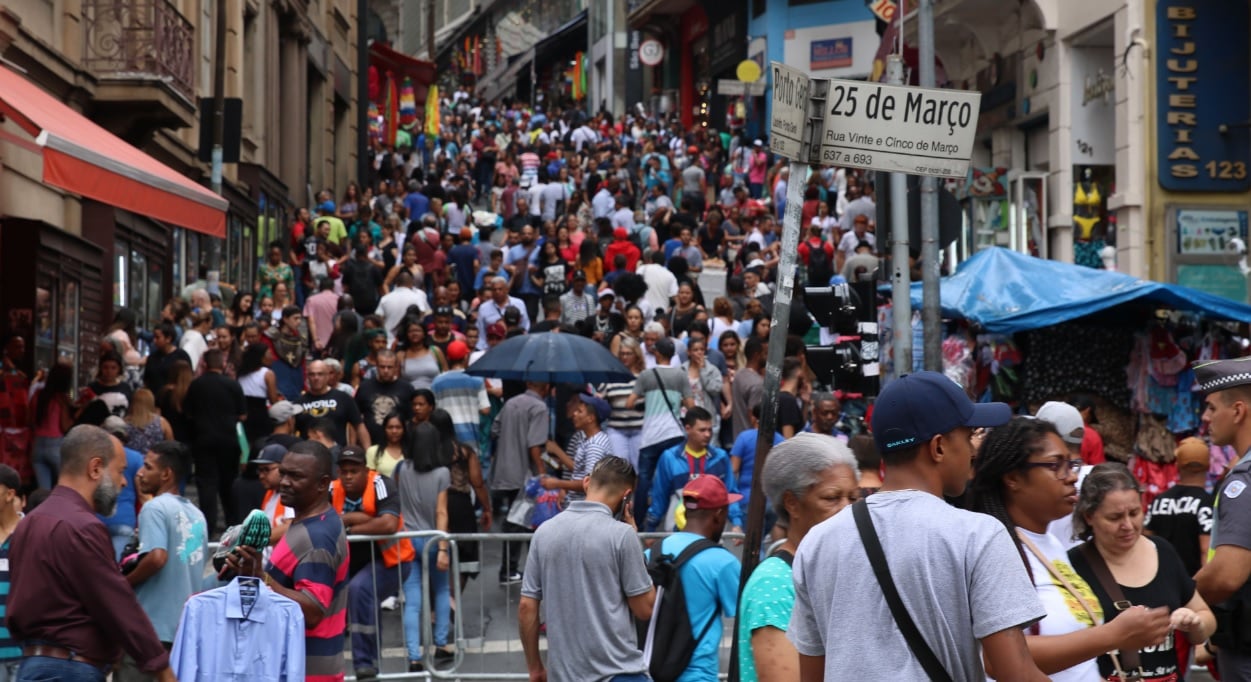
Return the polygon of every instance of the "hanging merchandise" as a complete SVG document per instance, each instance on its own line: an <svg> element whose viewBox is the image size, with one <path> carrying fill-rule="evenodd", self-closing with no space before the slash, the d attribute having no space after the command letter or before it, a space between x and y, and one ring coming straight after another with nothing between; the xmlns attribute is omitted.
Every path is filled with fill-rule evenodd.
<svg viewBox="0 0 1251 682"><path fill-rule="evenodd" d="M1179 478L1175 462L1154 462L1141 457L1133 457L1131 470L1134 476L1140 483L1142 487L1142 503L1147 509L1156 497L1174 485Z"/></svg>
<svg viewBox="0 0 1251 682"><path fill-rule="evenodd" d="M1203 408L1203 404L1199 393L1193 390L1195 382L1195 375L1193 370L1188 367L1177 376L1176 395L1168 415L1168 430L1176 435L1196 431L1201 424L1200 414Z"/></svg>
<svg viewBox="0 0 1251 682"><path fill-rule="evenodd" d="M295 602L263 586L259 578L237 577L226 586L194 595L184 606L170 656L170 666L178 679L187 682L207 682L228 679L271 680L275 682L294 682L305 680L305 622L300 606Z"/></svg>
<svg viewBox="0 0 1251 682"><path fill-rule="evenodd" d="M368 97L371 102L377 102L381 95L381 81L379 72L376 66L371 65L368 69Z"/></svg>
<svg viewBox="0 0 1251 682"><path fill-rule="evenodd" d="M1158 463L1167 463L1175 461L1176 440L1166 427L1163 420L1151 415L1139 415L1134 445L1134 454L1139 458Z"/></svg>
<svg viewBox="0 0 1251 682"><path fill-rule="evenodd" d="M371 101L368 106L368 132L370 140L376 144L381 144L383 131L382 130L382 121L377 102Z"/></svg>
<svg viewBox="0 0 1251 682"><path fill-rule="evenodd" d="M1130 405L1130 393L1125 380L1125 359L1129 356L1134 343L1121 328L1071 323L1032 330L1021 334L1025 353L1024 372L1024 399L1031 403L1038 403L1075 393L1086 392L1098 394L1115 406L1124 408Z"/></svg>
<svg viewBox="0 0 1251 682"><path fill-rule="evenodd" d="M1019 401L1020 393L1020 366L1022 362L1022 355L1011 335L991 334L981 334L976 337L977 379L975 384L976 392L982 402L1002 402L1015 403Z"/></svg>
<svg viewBox="0 0 1251 682"><path fill-rule="evenodd" d="M438 136L440 128L439 113L439 94L437 85L431 85L429 89L426 102L425 123L425 127L424 131L427 136L427 139Z"/></svg>
<svg viewBox="0 0 1251 682"><path fill-rule="evenodd" d="M385 122L384 133L384 140L387 145L394 145L398 128L399 116L399 97L394 75L388 72L386 80Z"/></svg>
<svg viewBox="0 0 1251 682"><path fill-rule="evenodd" d="M407 127L412 125L417 120L417 115L415 92L411 78L405 77L402 82L399 98L399 122L401 127Z"/></svg>
<svg viewBox="0 0 1251 682"><path fill-rule="evenodd" d="M975 368L973 360L974 356L967 336L963 334L954 334L946 337L942 342L943 373L955 382L966 389L975 385L976 377Z"/></svg>

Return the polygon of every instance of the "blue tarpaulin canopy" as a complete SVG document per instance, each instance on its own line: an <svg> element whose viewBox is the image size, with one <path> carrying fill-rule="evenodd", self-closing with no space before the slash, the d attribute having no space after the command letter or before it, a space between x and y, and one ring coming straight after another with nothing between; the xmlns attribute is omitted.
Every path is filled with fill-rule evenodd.
<svg viewBox="0 0 1251 682"><path fill-rule="evenodd" d="M1047 259L1040 259L1002 248L991 248L979 252L961 265L956 273L941 280L941 307L945 316L969 320L994 333L1014 333L1053 325L1083 317L1126 303L1141 302L1175 310L1196 312L1215 319L1251 322L1251 306L1184 286L1143 280L1123 273L1089 268ZM921 306L921 283L912 286L911 298L914 306Z"/></svg>

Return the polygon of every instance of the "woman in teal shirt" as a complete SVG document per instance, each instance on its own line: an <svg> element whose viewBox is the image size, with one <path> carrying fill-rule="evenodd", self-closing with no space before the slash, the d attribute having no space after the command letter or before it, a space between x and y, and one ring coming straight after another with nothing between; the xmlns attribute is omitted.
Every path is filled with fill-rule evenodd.
<svg viewBox="0 0 1251 682"><path fill-rule="evenodd" d="M800 433L771 449L762 474L762 487L778 517L777 525L786 529L785 540L753 572L743 592L739 608L738 648L740 679L744 682L799 679L799 654L786 636L795 598L791 562L800 542L810 529L857 500L859 475L857 462L847 445L829 436L812 433Z"/></svg>

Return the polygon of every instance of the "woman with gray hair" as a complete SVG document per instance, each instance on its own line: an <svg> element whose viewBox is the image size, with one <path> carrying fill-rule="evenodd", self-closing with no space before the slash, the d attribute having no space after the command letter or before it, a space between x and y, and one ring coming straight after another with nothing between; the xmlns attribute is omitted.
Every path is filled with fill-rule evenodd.
<svg viewBox="0 0 1251 682"><path fill-rule="evenodd" d="M826 435L803 432L770 449L763 471L762 487L778 517L778 524L787 527L786 539L767 559L759 564L746 584L739 607L739 678L745 682L761 680L793 680L799 678L799 654L786 636L795 597L791 563L800 542L809 530L858 500L858 463L846 444Z"/></svg>
<svg viewBox="0 0 1251 682"><path fill-rule="evenodd" d="M1170 616L1170 628L1164 643L1134 651L1120 650L1119 657L1109 654L1098 655L1097 662L1103 680L1140 670L1150 671L1151 677L1183 679L1187 671L1178 661L1177 631L1182 632L1191 645L1204 642L1216 629L1215 617L1195 588L1195 584L1172 545L1165 539L1143 535L1143 507L1139 483L1124 464L1111 462L1096 465L1085 478L1073 515L1074 534L1087 542L1068 551L1072 568L1091 586L1109 623L1130 607L1167 608Z"/></svg>

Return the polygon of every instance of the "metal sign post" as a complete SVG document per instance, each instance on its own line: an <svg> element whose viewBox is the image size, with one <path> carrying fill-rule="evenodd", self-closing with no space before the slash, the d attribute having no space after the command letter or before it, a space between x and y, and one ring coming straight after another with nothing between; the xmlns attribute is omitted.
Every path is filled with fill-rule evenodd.
<svg viewBox="0 0 1251 682"><path fill-rule="evenodd" d="M766 499L760 485L764 464L773 442L772 436L776 428L777 394L780 388L782 363L784 359L796 272L796 262L801 231L803 195L808 179L812 128L811 78L800 71L773 61L769 69L773 91L770 142L771 151L791 160L783 225L780 261L778 267L760 410L760 416L753 468L752 492L749 505L740 583L740 595L758 561L762 539ZM737 638L733 638L730 680L737 680Z"/></svg>

